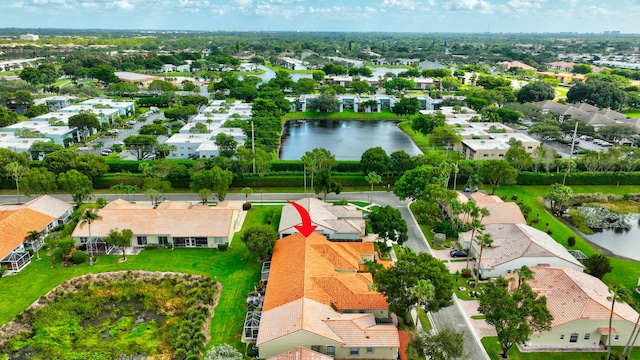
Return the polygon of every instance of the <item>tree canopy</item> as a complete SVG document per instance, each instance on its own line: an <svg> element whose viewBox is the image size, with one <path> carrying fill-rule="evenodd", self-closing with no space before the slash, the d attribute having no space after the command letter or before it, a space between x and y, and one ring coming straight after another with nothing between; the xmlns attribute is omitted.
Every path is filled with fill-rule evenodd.
<svg viewBox="0 0 640 360"><path fill-rule="evenodd" d="M442 308L452 305L453 280L446 266L440 261L428 253L416 253L408 251L398 256L398 260L393 267L378 271L374 277L376 289L386 295L390 310L397 314L404 316L412 305L418 303L418 297L409 290L418 284L420 279L428 279L434 286L434 297L427 307L427 311L437 311Z"/></svg>
<svg viewBox="0 0 640 360"><path fill-rule="evenodd" d="M372 232L377 233L380 238L393 241L401 245L408 240L408 230L406 222L402 217L402 215L398 209L387 205L372 212L369 217Z"/></svg>
<svg viewBox="0 0 640 360"><path fill-rule="evenodd" d="M241 239L249 251L257 255L261 258L266 258L272 253L278 238L278 235L271 225L259 225L257 226L253 226L245 230Z"/></svg>

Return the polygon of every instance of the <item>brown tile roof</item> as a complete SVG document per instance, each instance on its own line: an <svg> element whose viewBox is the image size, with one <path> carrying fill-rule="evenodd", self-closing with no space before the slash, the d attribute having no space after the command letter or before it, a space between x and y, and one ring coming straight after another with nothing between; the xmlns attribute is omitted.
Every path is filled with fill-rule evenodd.
<svg viewBox="0 0 640 360"><path fill-rule="evenodd" d="M33 230L40 231L45 229L47 225L56 220L56 218L36 211L28 208L24 208L17 210L0 210L0 260L10 253L24 241L29 232Z"/></svg>
<svg viewBox="0 0 640 360"><path fill-rule="evenodd" d="M534 279L526 281L535 292L547 297L547 306L553 317L552 326L555 327L578 320L590 319L595 320L608 320L611 312L611 301L607 299L610 295L607 285L597 278L569 267L554 268L550 267L532 267L531 269L534 273ZM627 304L618 302L614 308L614 319L622 319L634 323L638 318L638 313ZM601 331L608 334L608 328ZM510 274L507 278L516 276Z"/></svg>
<svg viewBox="0 0 640 360"><path fill-rule="evenodd" d="M303 198L296 202L309 212L311 220L314 225L321 226L332 230L337 233L360 234L364 235L364 230L365 223L362 217L362 211L348 205L332 205L314 198ZM287 204L283 207L278 232L280 233L301 224L301 217L292 204Z"/></svg>
<svg viewBox="0 0 640 360"><path fill-rule="evenodd" d="M549 258L557 257L577 266L582 267L584 266L570 254L563 246L558 243L546 233L524 224L487 224L484 233L492 234L493 242L492 246L484 248L482 253L481 266L484 269L493 269L498 266L523 257L534 257L538 258L551 257ZM472 246L478 254L480 250L478 243L473 241ZM463 233L465 240L469 240L472 232Z"/></svg>
<svg viewBox="0 0 640 360"><path fill-rule="evenodd" d="M315 233L306 238L299 233L278 240L273 253L257 344L262 344L302 329L347 345L356 338L361 342L374 338L380 341L376 346L391 347L397 343L397 330L392 326L388 328L381 325L375 325L374 314L341 314L336 310L360 310L387 309L388 305L383 295L371 290L372 280L370 273L358 273L363 255L374 254L373 243L330 242L322 235ZM363 333L364 329L371 332L368 339ZM344 321L356 323L344 325ZM348 335L350 331L358 333Z"/></svg>
<svg viewBox="0 0 640 360"><path fill-rule="evenodd" d="M142 204L132 204L119 198L111 202L97 212L103 219L91 223L91 235L98 237L105 237L114 228L122 229L126 228L131 229L135 235L170 235L176 237L190 236L211 237L227 237L231 230L234 210L205 206L185 207L192 204L185 202L162 202L155 210L152 205ZM77 226L72 235L74 237L88 237L88 226Z"/></svg>
<svg viewBox="0 0 640 360"><path fill-rule="evenodd" d="M517 204L513 202L504 202L497 196L486 195L480 192L471 193L471 198L477 203L479 207L488 209L490 214L482 219L482 224L486 225L491 224L526 224L526 220Z"/></svg>
<svg viewBox="0 0 640 360"><path fill-rule="evenodd" d="M268 358L267 360L334 360L334 358L330 356L302 347Z"/></svg>
<svg viewBox="0 0 640 360"><path fill-rule="evenodd" d="M536 70L536 68L526 64L519 61L515 61L511 62L507 61L497 63L500 65L504 65L508 68L513 68L513 67L517 68L521 68L527 70Z"/></svg>

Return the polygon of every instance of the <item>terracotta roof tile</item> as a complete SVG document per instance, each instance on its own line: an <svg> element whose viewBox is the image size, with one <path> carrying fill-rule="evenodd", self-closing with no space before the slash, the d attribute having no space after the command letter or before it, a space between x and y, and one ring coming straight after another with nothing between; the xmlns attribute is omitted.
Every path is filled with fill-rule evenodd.
<svg viewBox="0 0 640 360"><path fill-rule="evenodd" d="M330 242L322 235L315 233L306 238L299 233L278 240L274 250L264 303L257 343L259 345L287 335L299 330L304 330L342 343L346 346L360 346L349 342L357 340L357 344L377 342L378 346L391 347L398 342L397 330L393 326L389 327L377 325L373 314L341 314L336 309L352 310L387 309L388 305L383 295L371 290L372 278L370 273L358 273L363 254L368 255L374 254L373 243L346 243ZM370 335L363 335L365 326ZM350 324L337 324L346 321Z"/></svg>
<svg viewBox="0 0 640 360"><path fill-rule="evenodd" d="M0 260L10 253L24 241L29 232L33 230L40 231L45 229L47 225L56 220L56 218L36 211L28 208L24 208L17 210L0 210Z"/></svg>
<svg viewBox="0 0 640 360"><path fill-rule="evenodd" d="M269 358L266 360L332 360L335 358L306 348L301 347Z"/></svg>
<svg viewBox="0 0 640 360"><path fill-rule="evenodd" d="M554 268L550 267L531 267L535 277L527 282L533 290L547 298L547 306L553 317L552 326L555 327L575 321L585 319L608 320L610 315L611 301L607 299L610 295L607 285L597 278L569 267ZM634 323L638 317L638 313L625 303L616 303L614 310L614 319L622 319ZM517 277L515 275L510 275L505 278Z"/></svg>
<svg viewBox="0 0 640 360"><path fill-rule="evenodd" d="M299 204L309 212L312 224L330 229L338 233L342 233L357 234L362 233L364 236L364 221L362 218L362 211L358 210L352 206L332 205L314 198L304 198L296 201ZM278 232L280 233L302 223L298 212L292 204L287 204L283 207Z"/></svg>

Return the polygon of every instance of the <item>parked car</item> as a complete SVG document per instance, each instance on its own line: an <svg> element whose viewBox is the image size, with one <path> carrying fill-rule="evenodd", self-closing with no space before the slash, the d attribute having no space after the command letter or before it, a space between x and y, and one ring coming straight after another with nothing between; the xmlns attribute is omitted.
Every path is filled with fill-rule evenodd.
<svg viewBox="0 0 640 360"><path fill-rule="evenodd" d="M593 141L593 137L587 135L583 135L579 137L580 140L589 141Z"/></svg>
<svg viewBox="0 0 640 360"><path fill-rule="evenodd" d="M105 149L100 152L100 155L105 156L111 155L113 151L109 149Z"/></svg>
<svg viewBox="0 0 640 360"><path fill-rule="evenodd" d="M453 250L451 251L450 252L450 256L455 258L458 257L466 257L468 256L468 252L464 250Z"/></svg>
<svg viewBox="0 0 640 360"><path fill-rule="evenodd" d="M466 186L464 190L464 192L471 192L472 190L470 186ZM477 192L479 190L477 186L474 186L473 188L473 192Z"/></svg>
<svg viewBox="0 0 640 360"><path fill-rule="evenodd" d="M528 130L528 127L526 126L520 126L519 125L518 130Z"/></svg>
<svg viewBox="0 0 640 360"><path fill-rule="evenodd" d="M116 134L120 132L119 131L118 129L111 129L107 131L112 134Z"/></svg>
<svg viewBox="0 0 640 360"><path fill-rule="evenodd" d="M123 141L115 141L114 144L115 145L123 146L125 145Z"/></svg>

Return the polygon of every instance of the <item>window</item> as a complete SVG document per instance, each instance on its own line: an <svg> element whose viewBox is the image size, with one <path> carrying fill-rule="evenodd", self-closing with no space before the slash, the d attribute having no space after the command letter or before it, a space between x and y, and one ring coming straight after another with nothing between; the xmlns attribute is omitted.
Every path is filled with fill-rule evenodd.
<svg viewBox="0 0 640 360"><path fill-rule="evenodd" d="M216 244L220 244L224 243L224 239L221 237L215 237L214 239L214 243Z"/></svg>
<svg viewBox="0 0 640 360"><path fill-rule="evenodd" d="M483 157L489 157L489 154L483 154Z"/></svg>
<svg viewBox="0 0 640 360"><path fill-rule="evenodd" d="M137 236L137 243L140 247L141 246L147 245L147 237L145 236Z"/></svg>
<svg viewBox="0 0 640 360"><path fill-rule="evenodd" d="M313 351L320 352L321 346L317 345L311 345L311 350Z"/></svg>
<svg viewBox="0 0 640 360"><path fill-rule="evenodd" d="M369 354L370 354L374 353L374 348L368 347L366 349L366 353Z"/></svg>
<svg viewBox="0 0 640 360"><path fill-rule="evenodd" d="M167 245L168 243L168 237L166 236L158 236L158 244L161 245Z"/></svg>
<svg viewBox="0 0 640 360"><path fill-rule="evenodd" d="M353 347L349 348L349 355L354 356L360 355L359 354L359 348L356 348Z"/></svg>
<svg viewBox="0 0 640 360"><path fill-rule="evenodd" d="M173 238L174 246L178 247L182 247L186 246L186 238L184 237L175 237Z"/></svg>
<svg viewBox="0 0 640 360"><path fill-rule="evenodd" d="M589 340L590 338L590 333L586 333L584 336L584 340Z"/></svg>
<svg viewBox="0 0 640 360"><path fill-rule="evenodd" d="M326 355L331 356L335 356L335 347L333 346L327 346L326 349Z"/></svg>
<svg viewBox="0 0 640 360"><path fill-rule="evenodd" d="M614 340L619 340L620 335L615 335Z"/></svg>
<svg viewBox="0 0 640 360"><path fill-rule="evenodd" d="M570 342L573 343L577 342L578 338L578 333L572 333L570 336Z"/></svg>
<svg viewBox="0 0 640 360"><path fill-rule="evenodd" d="M88 240L88 237L80 237L80 243L82 244L86 244Z"/></svg>
<svg viewBox="0 0 640 360"><path fill-rule="evenodd" d="M208 245L208 239L205 237L195 237L195 246L198 247L207 247Z"/></svg>
<svg viewBox="0 0 640 360"><path fill-rule="evenodd" d="M564 335L560 335L560 338L561 340L564 339Z"/></svg>

